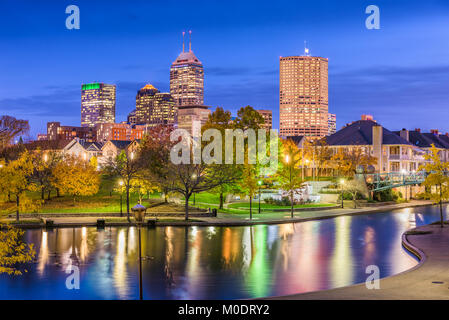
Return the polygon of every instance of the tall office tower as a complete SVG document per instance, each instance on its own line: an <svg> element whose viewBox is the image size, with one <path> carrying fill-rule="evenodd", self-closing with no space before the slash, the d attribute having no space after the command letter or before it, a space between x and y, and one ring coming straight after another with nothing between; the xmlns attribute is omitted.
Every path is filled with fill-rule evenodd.
<svg viewBox="0 0 449 320"><path fill-rule="evenodd" d="M116 86L102 83L92 83L88 84L83 84L81 92L81 127L94 127L98 123L115 123L116 91Z"/></svg>
<svg viewBox="0 0 449 320"><path fill-rule="evenodd" d="M183 129L189 132L193 137L199 137L201 133L201 127L206 123L211 112L208 106L200 105L193 105L189 106L180 106L178 109L178 129Z"/></svg>
<svg viewBox="0 0 449 320"><path fill-rule="evenodd" d="M336 133L337 129L336 122L336 114L328 113L328 135L332 135L332 134Z"/></svg>
<svg viewBox="0 0 449 320"><path fill-rule="evenodd" d="M191 49L191 31L189 31L189 51L185 52L184 33L183 31L183 43L182 52L173 63L170 69L170 92L175 101L175 106L199 105L203 105L204 101L204 76L203 65L196 57Z"/></svg>
<svg viewBox="0 0 449 320"><path fill-rule="evenodd" d="M256 110L264 119L265 122L263 128L266 130L271 130L272 128L272 111L270 110Z"/></svg>
<svg viewBox="0 0 449 320"><path fill-rule="evenodd" d="M328 135L328 59L320 57L316 57L310 56L307 47L304 56L280 57L280 136L305 136L312 139L320 138Z"/></svg>
<svg viewBox="0 0 449 320"><path fill-rule="evenodd" d="M147 124L153 126L161 124L175 124L177 110L174 104L173 97L168 93L160 93L159 90L150 84L148 84L138 91L136 98L136 113L135 115L137 124Z"/></svg>

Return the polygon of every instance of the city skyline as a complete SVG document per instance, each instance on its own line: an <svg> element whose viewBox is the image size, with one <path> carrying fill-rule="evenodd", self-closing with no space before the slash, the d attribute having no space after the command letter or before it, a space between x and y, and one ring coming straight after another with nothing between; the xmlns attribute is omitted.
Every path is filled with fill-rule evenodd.
<svg viewBox="0 0 449 320"><path fill-rule="evenodd" d="M393 129L439 129L444 132L449 130L444 117L448 96L444 85L449 79L448 44L443 41L448 29L448 22L443 20L448 5L440 0L418 5L402 1L392 4L382 0L377 3L381 10L381 30L364 29L365 7L359 3L330 4L319 1L315 4L293 4L282 8L283 1L271 8L262 6L257 18L250 15L251 3L222 5L202 3L194 15L179 14L182 9L192 12L191 8L180 8L172 14L181 18L171 25L164 23L158 18L153 21L145 19L145 3L138 3L135 9L126 8L124 15L129 19L113 20L123 8L118 4L106 10L111 24L107 31L98 28L105 21L98 19L98 11L104 10L103 2L92 4L80 1L81 29L71 31L64 28L64 7L26 4L24 12L35 10L42 21L30 28L35 16L25 14L16 22L7 14L0 24L5 50L2 54L1 65L10 79L3 78L0 93L0 110L20 118L30 119L32 136L45 131L46 121L58 121L67 125L79 125L80 84L98 81L117 85L117 123L126 119L126 115L134 109L135 91L150 82L163 92L169 91L169 69L171 63L181 52L181 30L193 30L193 40L195 51L205 66L205 104L213 107L221 106L234 112L240 107L250 105L257 109L273 110L273 128L279 128L279 56L300 55L306 39L312 55L329 58L329 110L337 115L337 128L360 117L361 114L372 114L382 124ZM262 22L271 13L285 18L283 23L270 27L270 18ZM215 23L210 16L200 21L201 12L212 12L211 6L215 6ZM3 12L11 12L13 2L5 1L0 6ZM156 4L160 10L174 10L170 4ZM138 42L138 51L134 38L148 38L148 43ZM220 12L233 12L228 22ZM319 23L312 19L320 14ZM97 47L98 41L102 41L105 46ZM232 5L237 6L239 10L231 10ZM93 58L101 55L101 61ZM88 51L90 59L85 58ZM22 61L31 61L23 65Z"/></svg>

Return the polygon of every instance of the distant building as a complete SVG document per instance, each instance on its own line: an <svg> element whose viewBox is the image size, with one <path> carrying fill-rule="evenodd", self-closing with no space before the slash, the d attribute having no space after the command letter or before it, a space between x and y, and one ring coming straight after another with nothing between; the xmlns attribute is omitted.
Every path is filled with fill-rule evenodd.
<svg viewBox="0 0 449 320"><path fill-rule="evenodd" d="M273 129L272 128L272 111L270 110L256 110L264 119L265 123L264 125L264 129L269 130Z"/></svg>
<svg viewBox="0 0 449 320"><path fill-rule="evenodd" d="M37 141L44 141L48 140L47 134L38 134L37 137Z"/></svg>
<svg viewBox="0 0 449 320"><path fill-rule="evenodd" d="M102 83L92 83L88 84L83 84L81 91L81 127L93 127L98 123L115 123L116 93L116 86Z"/></svg>
<svg viewBox="0 0 449 320"><path fill-rule="evenodd" d="M137 124L136 109L135 109L129 113L127 117L127 123L132 124Z"/></svg>
<svg viewBox="0 0 449 320"><path fill-rule="evenodd" d="M336 115L334 114L328 113L328 135L332 135L332 134L336 133L337 129L336 120Z"/></svg>
<svg viewBox="0 0 449 320"><path fill-rule="evenodd" d="M90 127L63 126L61 126L60 122L47 122L47 139L52 141L63 140L69 141L75 138L83 139L84 141L94 142L96 139L95 129Z"/></svg>
<svg viewBox="0 0 449 320"><path fill-rule="evenodd" d="M103 145L101 150L102 152L102 157L98 159L98 164L104 164L113 159L123 151L130 155L138 150L139 142L138 140L131 141L115 140L109 140Z"/></svg>
<svg viewBox="0 0 449 320"><path fill-rule="evenodd" d="M155 126L162 124L170 125L175 123L176 117L176 110L173 98L169 93L160 93L159 90L150 84L146 85L137 92L136 100L135 123L140 124L145 124Z"/></svg>
<svg viewBox="0 0 449 320"><path fill-rule="evenodd" d="M150 126L148 125L134 125L126 123L107 123L105 124L97 124L95 127L96 137L96 141L104 143L109 140L125 140L132 141L138 139L142 139L144 134L145 134Z"/></svg>
<svg viewBox="0 0 449 320"><path fill-rule="evenodd" d="M102 156L101 147L102 149L102 144L95 142L87 142L78 138L75 138L67 144L63 149L63 153L75 156L81 158L85 160L89 160L93 157L98 158Z"/></svg>
<svg viewBox="0 0 449 320"><path fill-rule="evenodd" d="M174 99L176 106L200 105L204 105L204 72L202 63L200 62L191 49L191 42L189 39L189 51L185 52L184 36L183 32L183 43L182 52L172 64L170 71L170 93ZM191 34L189 30L189 38Z"/></svg>
<svg viewBox="0 0 449 320"><path fill-rule="evenodd" d="M208 121L208 117L211 113L209 107L201 105L193 105L191 106L184 106L178 107L178 129L184 129L188 131L191 135L198 136L201 132L201 127Z"/></svg>
<svg viewBox="0 0 449 320"><path fill-rule="evenodd" d="M280 57L280 136L303 136L314 139L323 137L327 135L329 131L328 122L328 58L316 57L308 55L308 48L303 56Z"/></svg>

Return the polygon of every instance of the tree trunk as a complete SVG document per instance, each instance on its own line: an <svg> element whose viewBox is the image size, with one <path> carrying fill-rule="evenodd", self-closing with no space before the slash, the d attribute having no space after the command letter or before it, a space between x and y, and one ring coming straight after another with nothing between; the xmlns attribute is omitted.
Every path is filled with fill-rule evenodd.
<svg viewBox="0 0 449 320"><path fill-rule="evenodd" d="M16 198L16 221L19 221L19 196L17 193Z"/></svg>
<svg viewBox="0 0 449 320"><path fill-rule="evenodd" d="M129 223L130 221L130 209L129 192L129 184L127 184L126 189L126 198L127 214L127 219Z"/></svg>
<svg viewBox="0 0 449 320"><path fill-rule="evenodd" d="M220 200L219 209L223 209L223 194L224 193L220 192Z"/></svg>
<svg viewBox="0 0 449 320"><path fill-rule="evenodd" d="M250 195L250 220L252 220L252 198Z"/></svg>
<svg viewBox="0 0 449 320"><path fill-rule="evenodd" d="M41 189L41 200L44 200L45 196L45 189L43 186Z"/></svg>
<svg viewBox="0 0 449 320"><path fill-rule="evenodd" d="M59 198L60 196L60 192L59 188L56 188L57 197Z"/></svg>
<svg viewBox="0 0 449 320"><path fill-rule="evenodd" d="M356 194L354 195L353 196L354 209L358 208L357 207L356 199L357 195Z"/></svg>
<svg viewBox="0 0 449 320"><path fill-rule="evenodd" d="M443 210L442 207L442 186L440 183L440 199L439 203L440 211L440 216L441 228L445 227L444 226Z"/></svg>
<svg viewBox="0 0 449 320"><path fill-rule="evenodd" d="M51 198L51 190L48 190L47 199L48 200L52 199Z"/></svg>
<svg viewBox="0 0 449 320"><path fill-rule="evenodd" d="M294 207L293 196L293 192L291 195L291 218L295 217L294 216Z"/></svg>
<svg viewBox="0 0 449 320"><path fill-rule="evenodd" d="M185 199L185 221L189 220L189 208L188 204L189 202L190 194L186 194Z"/></svg>

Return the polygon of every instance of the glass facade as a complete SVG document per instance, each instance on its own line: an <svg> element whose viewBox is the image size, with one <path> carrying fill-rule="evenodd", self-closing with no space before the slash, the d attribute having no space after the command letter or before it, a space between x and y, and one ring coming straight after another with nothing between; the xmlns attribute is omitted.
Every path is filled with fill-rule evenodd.
<svg viewBox="0 0 449 320"><path fill-rule="evenodd" d="M99 123L115 123L116 91L116 86L102 83L93 83L89 84L83 84L81 92L81 127L93 127Z"/></svg>
<svg viewBox="0 0 449 320"><path fill-rule="evenodd" d="M177 111L173 97L168 93L161 93L152 85L148 84L137 92L136 101L135 121L139 124L146 124L154 126L161 124L175 124Z"/></svg>

